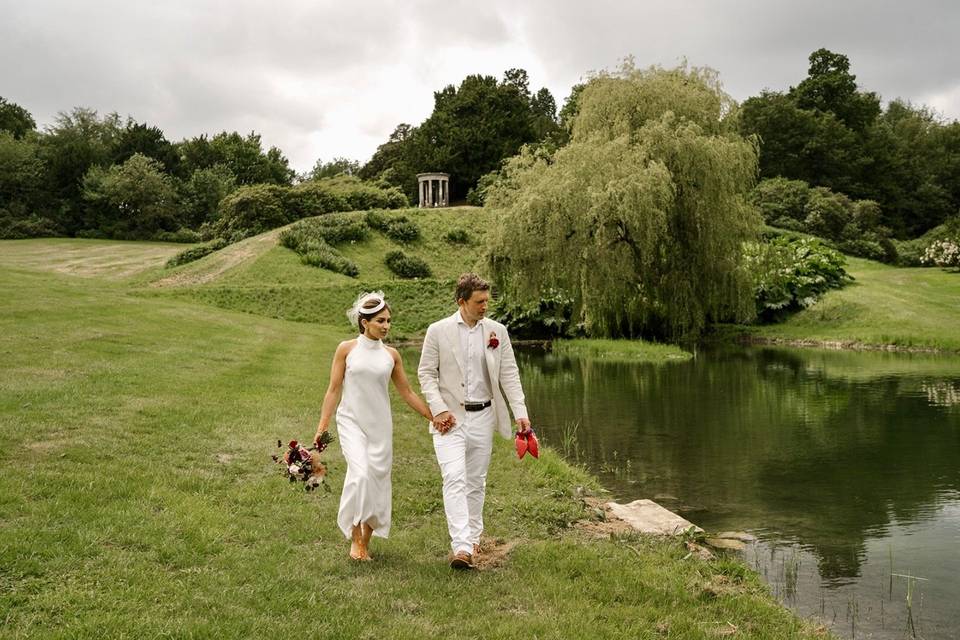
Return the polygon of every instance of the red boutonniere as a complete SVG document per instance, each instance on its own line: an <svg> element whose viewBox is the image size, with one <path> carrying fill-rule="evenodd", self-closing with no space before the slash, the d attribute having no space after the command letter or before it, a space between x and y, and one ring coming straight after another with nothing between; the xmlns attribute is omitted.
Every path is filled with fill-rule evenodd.
<svg viewBox="0 0 960 640"><path fill-rule="evenodd" d="M492 349L496 349L500 343L498 338L495 332L491 332L488 342L488 348Z"/></svg>

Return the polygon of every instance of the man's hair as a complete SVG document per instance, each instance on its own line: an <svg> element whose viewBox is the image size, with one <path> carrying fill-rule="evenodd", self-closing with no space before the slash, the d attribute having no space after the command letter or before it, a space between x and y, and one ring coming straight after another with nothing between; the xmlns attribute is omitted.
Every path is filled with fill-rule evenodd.
<svg viewBox="0 0 960 640"><path fill-rule="evenodd" d="M459 299L469 300L473 292L478 291L489 291L490 287L489 283L474 273L464 273L459 277L456 288L455 299L459 304Z"/></svg>

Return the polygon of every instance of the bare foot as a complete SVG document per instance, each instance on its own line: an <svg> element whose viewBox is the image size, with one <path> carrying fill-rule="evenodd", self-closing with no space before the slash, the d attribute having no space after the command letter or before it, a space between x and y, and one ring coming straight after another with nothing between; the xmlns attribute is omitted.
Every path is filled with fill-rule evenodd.
<svg viewBox="0 0 960 640"><path fill-rule="evenodd" d="M373 533L373 528L366 523L361 523L361 542L363 557L364 560L371 560L373 559L369 552L369 543Z"/></svg>
<svg viewBox="0 0 960 640"><path fill-rule="evenodd" d="M367 555L365 546L363 543L361 528L360 526L354 526L351 533L352 541L349 557L354 560L363 560Z"/></svg>

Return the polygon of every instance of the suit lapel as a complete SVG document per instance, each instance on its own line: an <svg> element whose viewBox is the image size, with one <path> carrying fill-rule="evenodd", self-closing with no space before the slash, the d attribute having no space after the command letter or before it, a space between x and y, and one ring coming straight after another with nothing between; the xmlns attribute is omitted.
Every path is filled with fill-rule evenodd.
<svg viewBox="0 0 960 640"><path fill-rule="evenodd" d="M449 347L453 354L460 371L461 378L465 377L465 368L462 360L458 321L459 317L459 310L450 319L446 333Z"/></svg>
<svg viewBox="0 0 960 640"><path fill-rule="evenodd" d="M484 360L491 385L495 388L498 384L498 376L494 374L498 369L496 365L494 350L486 346L489 338L488 326L480 320L481 327L482 345L484 356Z"/></svg>

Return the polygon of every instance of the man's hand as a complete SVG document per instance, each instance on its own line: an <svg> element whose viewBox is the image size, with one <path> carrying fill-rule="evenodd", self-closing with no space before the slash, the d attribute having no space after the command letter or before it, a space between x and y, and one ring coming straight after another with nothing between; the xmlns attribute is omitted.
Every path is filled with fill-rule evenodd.
<svg viewBox="0 0 960 640"><path fill-rule="evenodd" d="M444 434L450 430L456 423L456 420L452 413L446 411L434 416L433 426L439 433Z"/></svg>
<svg viewBox="0 0 960 640"><path fill-rule="evenodd" d="M517 418L516 422L518 429L521 433L528 431L531 427L531 421L527 418Z"/></svg>

